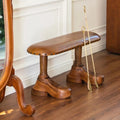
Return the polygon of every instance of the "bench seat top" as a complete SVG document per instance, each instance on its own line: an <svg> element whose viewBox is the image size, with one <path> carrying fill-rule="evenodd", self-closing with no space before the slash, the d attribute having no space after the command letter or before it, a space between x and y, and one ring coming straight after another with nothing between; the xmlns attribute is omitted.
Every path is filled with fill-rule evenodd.
<svg viewBox="0 0 120 120"><path fill-rule="evenodd" d="M74 47L82 46L84 45L83 32L81 31L77 32L76 32L61 36L51 39L45 41L39 42L30 46L27 51L32 54L37 55L45 56L52 55L53 55L67 51L76 48ZM100 40L100 36L97 34L93 32L90 32L91 43L95 42ZM89 42L87 35L87 32L85 32L86 36L86 44L90 43Z"/></svg>

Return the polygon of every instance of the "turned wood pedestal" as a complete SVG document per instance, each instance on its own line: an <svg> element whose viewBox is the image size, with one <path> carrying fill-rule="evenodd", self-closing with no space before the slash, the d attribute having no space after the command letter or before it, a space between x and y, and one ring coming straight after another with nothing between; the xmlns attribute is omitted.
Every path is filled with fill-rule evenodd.
<svg viewBox="0 0 120 120"><path fill-rule="evenodd" d="M75 50L75 59L74 63L70 72L67 76L67 81L73 82L76 83L82 83L83 80L86 84L88 79L87 71L83 64L82 63L82 59L81 61L82 55L82 47L80 46L81 47L76 47ZM97 73L97 81L98 85L101 85L102 84L104 80L104 76L102 75L98 75ZM91 83L93 85L95 85L95 78L94 73L90 71L90 77L89 75Z"/></svg>
<svg viewBox="0 0 120 120"><path fill-rule="evenodd" d="M48 76L47 72L47 68L48 56L57 54L73 49L75 49L75 59L74 63L70 72L67 76L67 81L78 83L80 83L83 81L87 83L87 74L86 70L83 65L81 61L82 51L82 47L84 44L83 36L81 31L77 32L69 34L55 38L42 42L40 42L36 44L34 44L28 48L28 52L35 55L39 55L40 57L40 75L39 75L36 83L33 87L32 89L32 93L33 95L42 96L47 96L48 94L52 96L53 97L61 99L67 98L71 96L71 89L69 88L65 88L61 86L55 82ZM95 42L100 40L100 36L95 33L91 32L90 31L91 42ZM102 84L103 82L103 76L97 76L97 80L98 84ZM90 76L90 78L92 85L95 85L95 78L93 75L93 73L91 73ZM89 44L88 38L86 38L86 44Z"/></svg>
<svg viewBox="0 0 120 120"><path fill-rule="evenodd" d="M47 96L49 94L54 97L57 98L61 98L61 99L70 97L71 93L71 89L67 88L64 88L58 84L53 81L52 80L48 75L47 72L47 66L48 56L40 56L40 72L41 70L39 77L38 75L38 79L36 83L32 89L32 94L34 95L43 96Z"/></svg>

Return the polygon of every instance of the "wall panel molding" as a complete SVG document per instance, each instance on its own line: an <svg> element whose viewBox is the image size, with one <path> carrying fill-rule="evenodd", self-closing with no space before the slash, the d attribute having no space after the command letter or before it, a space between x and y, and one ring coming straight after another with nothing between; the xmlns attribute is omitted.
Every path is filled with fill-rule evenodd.
<svg viewBox="0 0 120 120"><path fill-rule="evenodd" d="M16 11L14 12L14 16L13 16L15 20L17 18L31 16L37 14L49 12L56 11L60 12L58 11L62 8L55 6L57 7L49 8L51 9L38 10L34 10L30 11L32 10L29 11L29 9L25 10L24 9L20 11Z"/></svg>
<svg viewBox="0 0 120 120"><path fill-rule="evenodd" d="M42 6L48 4L52 4L57 2L61 2L64 0L24 0L26 1L22 0L13 0L13 4L14 8L13 7L14 10L23 9L29 8L37 6Z"/></svg>

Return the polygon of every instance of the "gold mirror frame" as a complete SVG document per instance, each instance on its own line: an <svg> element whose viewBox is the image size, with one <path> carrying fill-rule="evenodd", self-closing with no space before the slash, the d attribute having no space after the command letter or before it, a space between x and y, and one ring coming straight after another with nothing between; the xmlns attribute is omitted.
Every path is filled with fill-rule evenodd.
<svg viewBox="0 0 120 120"><path fill-rule="evenodd" d="M1 75L0 80L0 102L2 102L4 98L5 94L5 90L6 86L14 87L16 91L18 103L21 110L25 115L30 116L34 113L34 109L30 106L32 105L24 105L24 97L23 86L21 81L15 74L15 70L13 68L13 50L14 52L13 47L13 13L12 0L2 0L3 2L4 19L4 24L5 28L4 26L5 32L5 43L6 55L4 69Z"/></svg>

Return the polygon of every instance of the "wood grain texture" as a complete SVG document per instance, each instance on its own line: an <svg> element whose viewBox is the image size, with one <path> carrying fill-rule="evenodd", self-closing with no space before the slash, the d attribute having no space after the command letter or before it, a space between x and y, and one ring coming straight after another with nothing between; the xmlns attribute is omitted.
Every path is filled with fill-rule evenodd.
<svg viewBox="0 0 120 120"><path fill-rule="evenodd" d="M107 50L110 52L116 53L120 54L120 0L115 0L113 3L113 0L107 0Z"/></svg>
<svg viewBox="0 0 120 120"><path fill-rule="evenodd" d="M27 51L32 54L45 56L58 54L69 50L73 49L78 46L84 46L83 32L81 31L77 31L79 32L76 32L65 35L55 38L51 39L41 42L34 44L29 47ZM99 41L101 39L99 35L93 32L90 32L91 43L94 42ZM90 43L89 42L88 37L87 37L86 38L86 44ZM87 35L87 33L86 31L86 37Z"/></svg>
<svg viewBox="0 0 120 120"><path fill-rule="evenodd" d="M79 70L82 68L77 65L80 64L81 60L82 49L82 46L84 46L83 32L81 31L77 31L79 32L76 32L65 35L55 38L41 42L34 44L29 47L27 51L32 54L41 56L40 57L40 74L37 81L33 87L32 90L32 94L34 95L41 96L42 95L46 96L47 94L51 95L51 96L59 99L63 99L67 98L71 96L71 89L66 87L67 88L60 86L62 85L57 84L54 82L52 80L48 75L47 73L47 69L48 55L53 55L57 54L73 49L75 49L76 53L75 54L75 64L74 64L70 73L67 80L70 81L71 81L72 78L72 82L76 82L76 80L83 78L83 79L86 83L88 80L87 81L88 76L86 71L82 69L80 72L77 71L78 67L80 67ZM99 35L93 32L90 32L90 37L91 43L98 41L101 39ZM97 77L97 81L101 81L100 82L101 85L103 81L101 77ZM88 44L90 43L88 37L86 37L86 44ZM93 79L95 78L92 73L91 77L93 82L92 83L96 80ZM77 68L73 70L73 67L75 67ZM77 49L77 48L81 48L81 49ZM87 34L87 32L84 33ZM84 77L81 77L82 76Z"/></svg>
<svg viewBox="0 0 120 120"><path fill-rule="evenodd" d="M4 19L5 31L5 43L6 53L5 66L0 78L0 102L2 102L4 98L5 94L5 90L6 86L10 86L11 88L11 86L15 88L17 95L18 104L21 110L25 115L30 116L35 112L33 111L35 111L31 105L24 105L24 95L22 83L20 79L16 76L13 68L13 54L14 56L13 50L14 52L13 47L13 11L12 0L2 0L3 2ZM0 72L1 74L1 70Z"/></svg>
<svg viewBox="0 0 120 120"><path fill-rule="evenodd" d="M7 86L12 87L14 87L15 91L16 91L17 99L19 107L23 113L27 116L32 116L35 111L35 109L30 105L25 105L24 102L24 91L22 83L20 79L21 78L19 78L13 73L10 78L7 84Z"/></svg>
<svg viewBox="0 0 120 120"><path fill-rule="evenodd" d="M67 83L66 80L66 76L68 72L58 76L54 77L53 80L60 84L65 85L65 84L72 88L72 94L71 98L63 100L57 100L49 96L45 97L40 97L31 95L31 90L32 86L26 89L25 90L25 94L26 102L31 104L35 106L36 110L35 114L31 117L26 117L21 114L19 109L18 108L16 98L15 100L16 95L14 94L7 96L3 102L1 104L0 108L0 120L119 120L120 118L120 69L119 71L120 65L120 56L118 55L110 54L105 51L101 51L103 52L96 53L94 57L95 57L95 61L97 69L98 72L105 75L105 80L103 85L98 89L93 89L93 92L88 92L87 87L86 89L86 84ZM12 113L7 113L7 111L13 109ZM4 111L8 114L4 115L1 114L5 112ZM82 62L85 63L84 59L82 59Z"/></svg>
<svg viewBox="0 0 120 120"><path fill-rule="evenodd" d="M5 33L5 50L6 48L5 52L6 50L5 66L3 71L1 75L0 82L0 91L3 90L7 83L9 79L11 72L13 64L13 17L12 19L13 15L12 2L12 0L2 0L3 2L4 19Z"/></svg>
<svg viewBox="0 0 120 120"><path fill-rule="evenodd" d="M41 96L45 96L50 95L55 98L59 99L63 99L67 98L71 96L71 89L67 87L64 87L59 84L58 84L52 80L49 76L47 72L47 67L48 57L46 56L40 56L40 75L38 77L37 81L33 87L32 90L32 94L34 95Z"/></svg>
<svg viewBox="0 0 120 120"><path fill-rule="evenodd" d="M84 65L83 63L82 65L82 47L80 46L81 47L76 47L75 50L75 59L74 63L70 72L67 76L67 81L77 83L81 83L83 82L88 83L88 75L87 70ZM98 85L102 85L102 84L104 80L104 75L101 75L97 73L95 77L94 74L94 72L91 72L94 70L90 71L89 72L89 80L90 78L91 85L96 85L95 83L95 79ZM91 62L90 64L92 64Z"/></svg>

